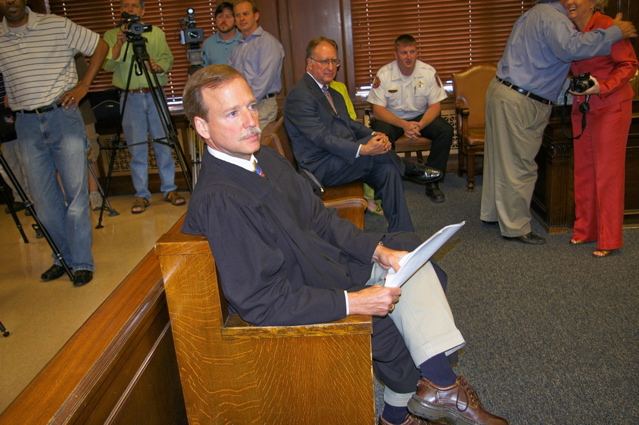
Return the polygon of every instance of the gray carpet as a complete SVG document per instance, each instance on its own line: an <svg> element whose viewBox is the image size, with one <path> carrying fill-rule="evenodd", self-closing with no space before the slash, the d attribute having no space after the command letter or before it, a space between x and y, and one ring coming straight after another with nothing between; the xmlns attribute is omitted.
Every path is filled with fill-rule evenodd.
<svg viewBox="0 0 639 425"><path fill-rule="evenodd" d="M467 346L455 371L465 376L474 387L488 410L506 418L513 424L639 424L639 353L639 262L636 254L639 248L639 229L624 229L624 247L604 260L591 257L595 244L569 245L570 234L549 235L533 220L533 230L547 239L546 246L533 246L502 239L498 226L484 224L479 219L481 176L473 193L465 192L465 179L450 174L441 186L446 196L446 203L434 204L425 197L423 187L409 182L404 185L414 224L419 235L425 239L445 225L466 221L466 225L435 255L435 259L449 275L448 297L459 328L466 338ZM386 219L366 214L367 230L386 231Z"/></svg>

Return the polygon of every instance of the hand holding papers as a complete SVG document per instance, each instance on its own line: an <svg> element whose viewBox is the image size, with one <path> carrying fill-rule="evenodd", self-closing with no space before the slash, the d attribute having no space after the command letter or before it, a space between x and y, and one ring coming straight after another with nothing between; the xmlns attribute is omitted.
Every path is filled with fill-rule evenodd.
<svg viewBox="0 0 639 425"><path fill-rule="evenodd" d="M397 287L401 286L418 270L431 258L433 254L459 230L466 222L462 222L456 224L450 225L443 228L437 232L413 251L403 257L400 261L400 269L397 273L391 268L386 276L386 281L384 286L391 287Z"/></svg>

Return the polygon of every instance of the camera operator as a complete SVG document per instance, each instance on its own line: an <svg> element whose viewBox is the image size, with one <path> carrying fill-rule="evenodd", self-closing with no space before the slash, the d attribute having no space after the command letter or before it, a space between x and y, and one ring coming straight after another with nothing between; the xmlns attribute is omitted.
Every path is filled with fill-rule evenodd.
<svg viewBox="0 0 639 425"><path fill-rule="evenodd" d="M166 73L170 70L173 63L173 57L162 30L154 26L148 32L146 26L140 25L139 21L144 15L144 0L121 0L121 12L128 17L123 24L106 32L104 38L110 49L103 67L107 71L113 71L113 85L122 90L121 97L121 108L123 108L122 125L131 158L130 167L136 198L131 210L133 214L143 213L150 203L151 194L148 188L148 146L145 142L150 139L167 141L159 113L153 101L152 89L162 90L162 87L150 88L144 73L135 62L133 43L141 37L146 40L144 44L149 56L149 72L154 72L160 85L165 86L168 81ZM184 205L186 201L176 190L175 179L175 165L172 155L172 148L165 143L153 142L153 148L156 156L161 184L161 188L165 201L177 206ZM136 31L139 27L144 27L144 33L131 32L133 25ZM131 72L131 79L127 88L127 81ZM123 104L126 95L126 105Z"/></svg>
<svg viewBox="0 0 639 425"><path fill-rule="evenodd" d="M629 82L637 70L637 57L629 40L624 39L613 44L609 54L571 63L571 70L574 75L571 84L571 92L574 96L572 114L573 134L581 127L582 111L587 111L587 125L579 139L574 141L574 180L575 220L571 244L579 244L596 241L597 246L592 255L598 258L605 257L623 245L622 233L624 205L625 155L632 114L632 99L634 94ZM568 11L568 16L583 34L612 26L613 19L601 13L608 0L589 0L578 3ZM579 79L586 76L592 78L587 82Z"/></svg>

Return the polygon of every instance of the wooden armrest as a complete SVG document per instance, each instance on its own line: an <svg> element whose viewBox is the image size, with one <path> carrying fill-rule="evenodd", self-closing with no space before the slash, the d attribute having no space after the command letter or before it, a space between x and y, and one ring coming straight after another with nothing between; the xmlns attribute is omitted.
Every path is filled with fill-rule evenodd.
<svg viewBox="0 0 639 425"><path fill-rule="evenodd" d="M335 208L339 209L346 208L358 208L365 209L367 206L367 202L362 198L350 198L339 198L328 200L324 202L325 206L329 208Z"/></svg>
<svg viewBox="0 0 639 425"><path fill-rule="evenodd" d="M336 321L325 323L307 325L287 326L255 326L244 321L236 314L231 314L228 317L224 326L221 331L223 339L244 339L267 338L288 338L314 336L332 336L362 334L372 334L372 320L371 316L365 315L353 315Z"/></svg>
<svg viewBox="0 0 639 425"><path fill-rule="evenodd" d="M465 117L469 116L470 110L469 112L469 108L463 107L458 106L457 108L456 106L456 112L462 116Z"/></svg>

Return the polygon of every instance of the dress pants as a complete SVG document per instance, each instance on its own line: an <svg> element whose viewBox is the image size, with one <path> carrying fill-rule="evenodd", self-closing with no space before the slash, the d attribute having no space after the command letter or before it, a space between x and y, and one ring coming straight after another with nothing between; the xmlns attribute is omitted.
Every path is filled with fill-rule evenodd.
<svg viewBox="0 0 639 425"><path fill-rule="evenodd" d="M439 116L428 125L422 129L421 136L429 139L433 142L425 165L435 168L445 173L446 169L453 137L454 129L446 120ZM392 125L384 121L379 120L375 120L371 126L373 130L386 134L394 147L395 141L404 134L403 128ZM423 115L420 115L416 117L407 121L419 121Z"/></svg>
<svg viewBox="0 0 639 425"><path fill-rule="evenodd" d="M572 238L583 241L597 241L597 248L603 250L613 250L623 246L622 233L624 202L625 165L626 148L632 112L632 102L628 100L623 102L591 110L587 114L587 124L582 136L574 141L574 193L576 218ZM572 114L573 134L580 134L582 114L577 111Z"/></svg>
<svg viewBox="0 0 639 425"><path fill-rule="evenodd" d="M537 176L537 166L535 159L541 145L542 137L551 112L551 105L547 105L525 96L493 79L489 85L486 98L486 128L480 220L499 223L502 236L509 237L520 237L532 231L530 206Z"/></svg>
<svg viewBox="0 0 639 425"><path fill-rule="evenodd" d="M402 337L412 360L411 366L416 368L431 357L441 353L449 354L462 348L465 344L463 337L455 325L454 318L448 303L440 280L432 264L428 262L409 279L402 287L402 294L393 312L389 315ZM414 382L408 382L409 388L403 388L399 391L394 391L387 385L385 389L384 400L394 406L405 406L414 390L419 375L417 371ZM375 263L372 273L372 280L368 283L373 283L387 273Z"/></svg>

